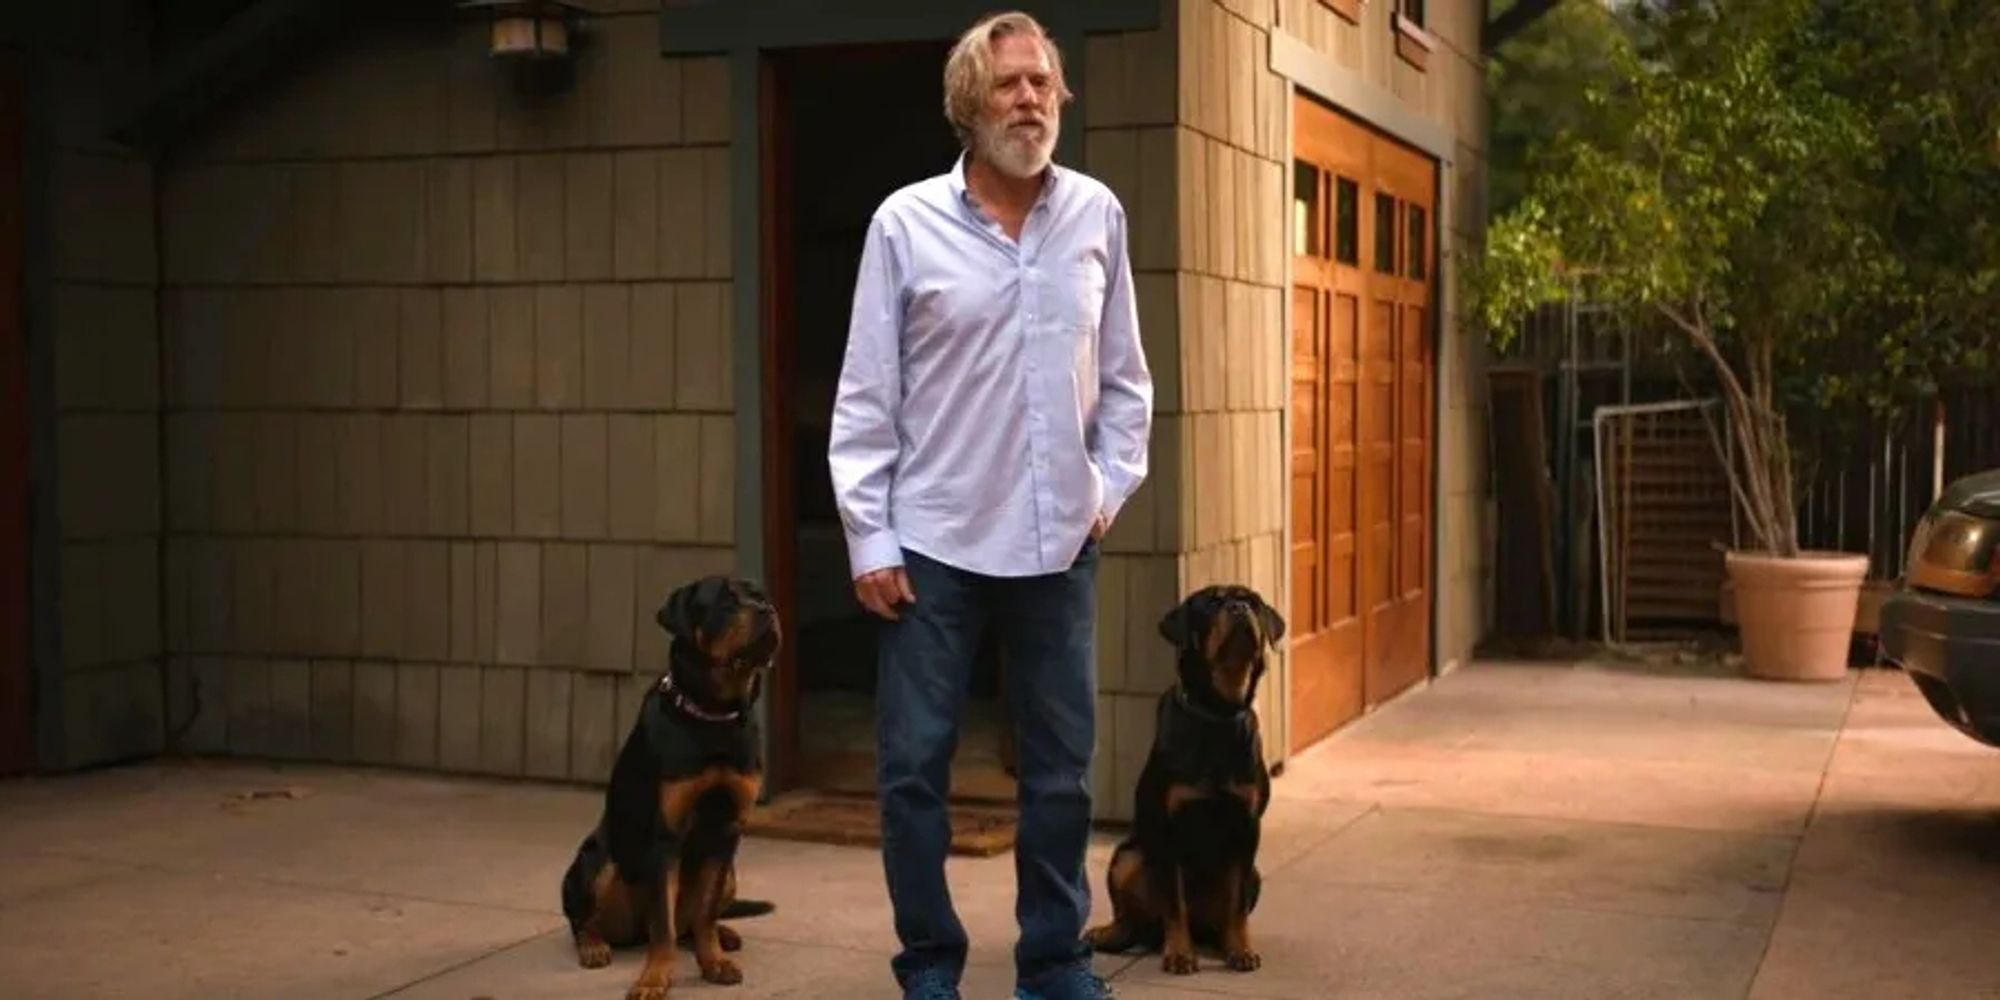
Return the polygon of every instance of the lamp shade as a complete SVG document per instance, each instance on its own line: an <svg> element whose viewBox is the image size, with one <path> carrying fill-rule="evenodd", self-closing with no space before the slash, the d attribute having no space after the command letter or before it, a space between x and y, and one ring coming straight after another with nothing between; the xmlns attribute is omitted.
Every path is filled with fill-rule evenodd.
<svg viewBox="0 0 2000 1000"><path fill-rule="evenodd" d="M512 60L567 59L570 54L572 27L575 16L591 12L584 5L563 0L461 0L459 6L464 9L486 11L490 19L490 53L493 57Z"/></svg>

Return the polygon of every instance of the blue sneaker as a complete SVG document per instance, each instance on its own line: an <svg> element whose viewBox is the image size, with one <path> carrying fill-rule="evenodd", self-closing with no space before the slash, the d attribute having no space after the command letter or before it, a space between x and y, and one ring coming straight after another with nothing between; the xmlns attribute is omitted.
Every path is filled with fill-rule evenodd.
<svg viewBox="0 0 2000 1000"><path fill-rule="evenodd" d="M928 968L911 975L904 988L904 1000L962 1000L955 977L947 968Z"/></svg>
<svg viewBox="0 0 2000 1000"><path fill-rule="evenodd" d="M1089 965L1081 963L1050 972L1036 980L1032 989L1026 985L1018 986L1014 996L1016 1000L1103 1000L1114 995L1109 983L1094 973Z"/></svg>

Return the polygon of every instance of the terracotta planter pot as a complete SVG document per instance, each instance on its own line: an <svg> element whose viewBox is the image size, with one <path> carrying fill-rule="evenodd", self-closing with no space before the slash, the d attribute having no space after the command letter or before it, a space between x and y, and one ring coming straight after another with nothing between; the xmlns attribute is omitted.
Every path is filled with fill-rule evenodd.
<svg viewBox="0 0 2000 1000"><path fill-rule="evenodd" d="M1855 628L1860 590L1868 567L1868 557L1836 552L1806 552L1793 559L1751 553L1728 552L1724 563L1732 582L1747 674L1763 679L1805 681L1839 680L1846 675L1850 639Z"/></svg>

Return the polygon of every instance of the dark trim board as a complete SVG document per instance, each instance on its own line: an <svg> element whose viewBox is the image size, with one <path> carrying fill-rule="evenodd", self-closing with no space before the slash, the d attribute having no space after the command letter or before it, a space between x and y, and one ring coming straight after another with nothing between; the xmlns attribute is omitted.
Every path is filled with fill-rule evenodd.
<svg viewBox="0 0 2000 1000"><path fill-rule="evenodd" d="M25 87L17 56L0 49L0 776L31 771L35 760L34 684L30 651L30 529L28 384L22 279L26 243L22 210L27 200L23 186Z"/></svg>
<svg viewBox="0 0 2000 1000"><path fill-rule="evenodd" d="M1444 611L1447 588L1442 526L1445 522L1448 497L1444 481L1446 465L1444 421L1449 418L1445 395L1447 373L1456 378L1463 361L1448 354L1447 323L1454 318L1457 302L1453 286L1460 276L1451 255L1459 249L1450 224L1455 206L1456 173L1461 167L1451 159L1440 159L1428 237L1436 249L1428 335L1433 357L1429 424L1432 436L1429 477L1430 508L1429 569L1431 600L1428 617L1430 636L1430 677L1433 681L1459 666L1456 649L1448 657L1439 640L1446 634Z"/></svg>
<svg viewBox="0 0 2000 1000"><path fill-rule="evenodd" d="M767 552L765 444L766 422L764 380L764 252L762 228L764 162L762 61L756 50L735 50L730 59L731 128L732 330L736 493L734 513L737 571L740 576L770 584L774 574ZM761 699L757 705L767 766L779 770L765 786L766 797L783 778L782 769L791 763L774 754L772 698Z"/></svg>
<svg viewBox="0 0 2000 1000"><path fill-rule="evenodd" d="M1411 111L1393 93L1348 70L1280 28L1269 33L1269 68L1327 104L1438 160L1447 167L1456 159L1456 136L1450 128Z"/></svg>
<svg viewBox="0 0 2000 1000"><path fill-rule="evenodd" d="M30 503L32 526L30 553L31 658L35 680L36 752L38 769L53 770L67 763L67 699L60 628L61 545L57 483L57 402L55 397L52 298L53 270L53 169L55 136L53 74L45 53L29 53L24 60L26 102L23 126L23 187L24 191L22 301L27 354Z"/></svg>
<svg viewBox="0 0 2000 1000"><path fill-rule="evenodd" d="M955 37L981 16L1002 7L987 0L690 0L665 6L660 15L661 51L666 56L716 54L746 48L767 49L906 41L924 41ZM1161 25L1163 0L1024 0L1015 6L1036 16L1058 37L1078 33L1151 30ZM1066 55L1076 50L1065 42Z"/></svg>

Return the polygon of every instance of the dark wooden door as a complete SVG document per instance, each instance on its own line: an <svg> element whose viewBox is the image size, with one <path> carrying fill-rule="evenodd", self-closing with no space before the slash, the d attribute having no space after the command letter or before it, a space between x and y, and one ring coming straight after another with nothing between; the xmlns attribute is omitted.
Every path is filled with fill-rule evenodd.
<svg viewBox="0 0 2000 1000"><path fill-rule="evenodd" d="M1435 164L1317 102L1295 97L1294 140L1291 493L1293 538L1290 744L1299 750L1426 675L1429 661L1429 615L1431 338L1429 332L1433 240L1429 237L1436 179Z"/></svg>
<svg viewBox="0 0 2000 1000"><path fill-rule="evenodd" d="M33 760L33 711L29 635L29 505L26 352L22 289L23 239L23 88L18 66L6 53L0 53L0 775L30 770Z"/></svg>
<svg viewBox="0 0 2000 1000"><path fill-rule="evenodd" d="M792 418L790 354L782 345L792 323L793 251L790 228L784 224L793 208L795 181L791 161L792 123L788 108L790 78L768 54L759 60L760 221L760 400L762 431L763 523L759 526L765 546L764 584L782 621L792 617L796 606L796 537L793 531L797 499L789 430ZM764 784L768 793L783 792L796 784L800 753L797 635L793 631L781 645L767 696L770 752Z"/></svg>

